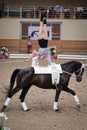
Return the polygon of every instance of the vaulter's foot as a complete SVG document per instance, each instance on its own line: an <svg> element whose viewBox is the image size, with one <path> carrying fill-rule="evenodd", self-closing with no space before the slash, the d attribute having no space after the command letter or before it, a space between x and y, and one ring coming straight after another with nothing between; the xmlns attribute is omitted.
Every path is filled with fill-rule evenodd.
<svg viewBox="0 0 87 130"><path fill-rule="evenodd" d="M47 12L45 10L44 14L44 18L47 18Z"/></svg>

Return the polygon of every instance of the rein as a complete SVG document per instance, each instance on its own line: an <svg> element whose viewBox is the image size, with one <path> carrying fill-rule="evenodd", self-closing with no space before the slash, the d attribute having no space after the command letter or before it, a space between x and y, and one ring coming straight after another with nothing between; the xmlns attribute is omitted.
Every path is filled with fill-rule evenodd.
<svg viewBox="0 0 87 130"><path fill-rule="evenodd" d="M79 74L76 76L79 77L77 76L82 77L80 74L81 74L82 70L87 64L85 66L83 63L80 69L75 72L78 72L80 70ZM72 76L72 73L68 72L63 70L63 72Z"/></svg>
<svg viewBox="0 0 87 130"><path fill-rule="evenodd" d="M72 76L72 73L66 72L68 71L63 71L63 72Z"/></svg>

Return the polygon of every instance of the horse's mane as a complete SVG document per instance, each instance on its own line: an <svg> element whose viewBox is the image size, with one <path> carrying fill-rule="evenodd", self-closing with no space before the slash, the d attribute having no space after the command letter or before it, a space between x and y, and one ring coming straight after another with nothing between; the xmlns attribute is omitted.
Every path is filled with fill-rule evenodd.
<svg viewBox="0 0 87 130"><path fill-rule="evenodd" d="M77 61L69 61L69 62L62 64L61 65L63 69L67 69L67 67L68 67L72 68L75 64L76 67L81 67L81 64L83 64Z"/></svg>
<svg viewBox="0 0 87 130"><path fill-rule="evenodd" d="M70 61L62 64L64 65L75 64L81 63L77 61Z"/></svg>

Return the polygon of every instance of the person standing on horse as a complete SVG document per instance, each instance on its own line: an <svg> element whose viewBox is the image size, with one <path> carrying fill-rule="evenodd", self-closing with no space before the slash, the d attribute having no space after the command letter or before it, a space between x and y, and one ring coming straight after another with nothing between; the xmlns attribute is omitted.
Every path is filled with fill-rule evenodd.
<svg viewBox="0 0 87 130"><path fill-rule="evenodd" d="M44 57L47 58L48 64L49 65L51 65L51 60L48 47L48 40L47 27L46 14L47 16L46 12L42 12L41 14L40 23L40 27L38 37L38 41L40 48L39 47L39 52L36 58L36 63L37 63L42 55L46 56Z"/></svg>

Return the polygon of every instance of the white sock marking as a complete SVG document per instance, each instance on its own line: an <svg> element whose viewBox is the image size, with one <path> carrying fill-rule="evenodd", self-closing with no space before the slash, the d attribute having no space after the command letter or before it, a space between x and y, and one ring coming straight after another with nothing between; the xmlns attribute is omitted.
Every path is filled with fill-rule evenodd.
<svg viewBox="0 0 87 130"><path fill-rule="evenodd" d="M22 102L22 106L25 111L28 110L28 107L27 107L25 102Z"/></svg>
<svg viewBox="0 0 87 130"><path fill-rule="evenodd" d="M58 110L58 102L54 102L53 107L54 110Z"/></svg>
<svg viewBox="0 0 87 130"><path fill-rule="evenodd" d="M11 98L8 97L5 102L4 105L7 106L8 106L9 102L10 102Z"/></svg>
<svg viewBox="0 0 87 130"><path fill-rule="evenodd" d="M79 100L77 94L76 96L75 94L74 99L77 105L81 104L79 102Z"/></svg>

